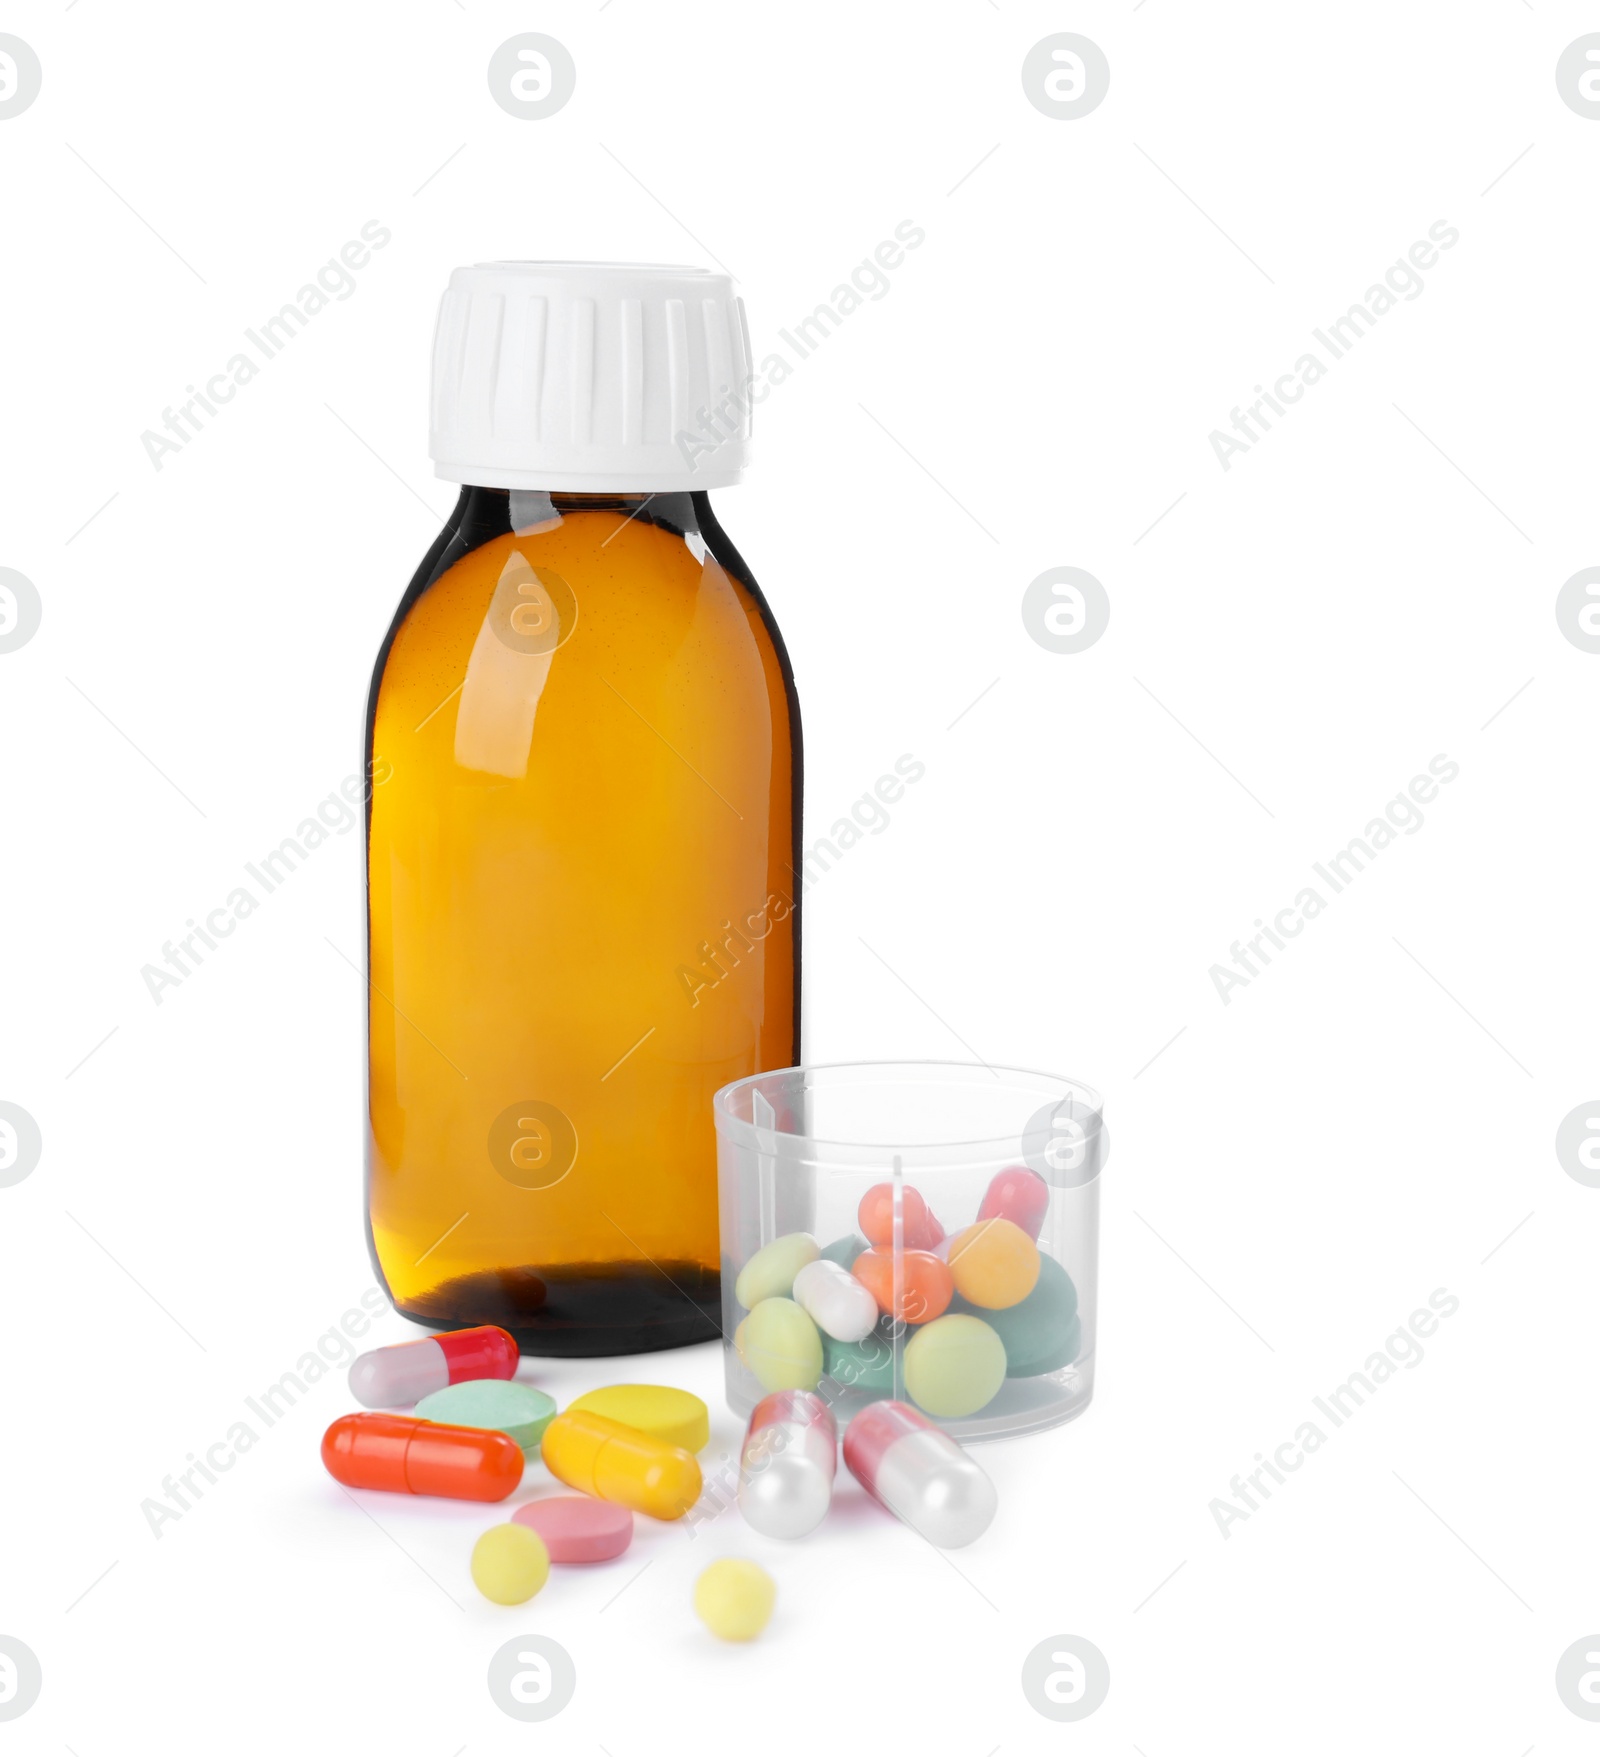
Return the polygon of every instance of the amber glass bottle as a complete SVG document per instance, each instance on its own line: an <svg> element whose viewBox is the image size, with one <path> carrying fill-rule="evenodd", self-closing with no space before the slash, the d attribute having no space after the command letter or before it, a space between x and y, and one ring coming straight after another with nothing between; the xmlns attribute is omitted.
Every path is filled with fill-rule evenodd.
<svg viewBox="0 0 1600 1757"><path fill-rule="evenodd" d="M434 1328L501 1323L533 1354L622 1354L695 1342L718 1334L719 1259L712 1093L727 1081L798 1061L800 725L789 662L767 605L701 492L652 485L687 467L679 458L645 469L638 490L469 484L402 601L376 665L368 709L369 1096L368 1229L374 1263L398 1310ZM616 469L552 469L527 442L520 465L441 458L440 473L615 479ZM605 436L605 296L590 319L593 431ZM544 297L545 418L562 316L560 287ZM506 298L492 396L504 400ZM571 463L570 386L560 406L560 440ZM651 404L647 345L640 426L649 439ZM662 350L672 347L670 315L658 329ZM439 346L450 343L448 295Z"/></svg>

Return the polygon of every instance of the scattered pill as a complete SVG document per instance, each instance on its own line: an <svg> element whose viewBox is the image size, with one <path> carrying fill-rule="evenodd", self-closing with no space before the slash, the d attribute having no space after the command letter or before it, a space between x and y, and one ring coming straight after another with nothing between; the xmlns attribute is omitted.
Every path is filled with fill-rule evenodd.
<svg viewBox="0 0 1600 1757"><path fill-rule="evenodd" d="M1031 1377L1064 1369L1075 1361L1082 1342L1077 1291L1067 1270L1047 1252L1040 1253L1040 1275L1032 1292L1018 1304L1002 1310L969 1308L963 1300L955 1303L962 1309L975 1310L996 1332L1005 1348L1009 1377Z"/></svg>
<svg viewBox="0 0 1600 1757"><path fill-rule="evenodd" d="M624 1384L599 1388L582 1394L569 1404L569 1409L592 1411L667 1443L695 1454L707 1445L710 1437L709 1416L706 1404L691 1393L673 1387L642 1384Z"/></svg>
<svg viewBox="0 0 1600 1757"><path fill-rule="evenodd" d="M330 1475L346 1486L487 1502L503 1500L520 1484L525 1458L516 1442L501 1431L439 1424L411 1417L374 1413L342 1415L327 1429L322 1442L322 1460Z"/></svg>
<svg viewBox="0 0 1600 1757"><path fill-rule="evenodd" d="M755 1563L740 1558L724 1558L712 1563L699 1577L694 1590L694 1610L709 1630L722 1640L742 1642L755 1638L767 1625L775 1603L776 1587L770 1576Z"/></svg>
<svg viewBox="0 0 1600 1757"><path fill-rule="evenodd" d="M822 1340L816 1325L803 1309L789 1298L773 1297L760 1301L739 1328L742 1336L741 1357L766 1392L787 1389L815 1390L822 1373Z"/></svg>
<svg viewBox="0 0 1600 1757"><path fill-rule="evenodd" d="M874 1246L855 1261L851 1273L869 1289L881 1311L909 1323L923 1323L939 1316L947 1309L954 1290L951 1268L929 1251L906 1250L897 1258L891 1248Z"/></svg>
<svg viewBox="0 0 1600 1757"><path fill-rule="evenodd" d="M797 1272L806 1264L816 1260L820 1254L816 1240L810 1234L801 1232L782 1236L764 1245L746 1262L735 1283L735 1299L748 1310L752 1310L763 1300L775 1297L787 1297L791 1292Z"/></svg>
<svg viewBox="0 0 1600 1757"><path fill-rule="evenodd" d="M805 1390L783 1390L767 1395L753 1410L741 1454L737 1499L746 1522L765 1536L788 1539L803 1537L817 1527L829 1509L836 1466L837 1430L832 1412L822 1398Z"/></svg>
<svg viewBox="0 0 1600 1757"><path fill-rule="evenodd" d="M627 1550L634 1533L634 1516L627 1508L583 1495L547 1497L520 1505L511 1516L515 1523L535 1531L543 1541L551 1562L559 1564L586 1563L612 1559Z"/></svg>
<svg viewBox="0 0 1600 1757"><path fill-rule="evenodd" d="M883 1319L876 1328L858 1343L843 1343L824 1334L822 1338L825 1377L845 1389L892 1393L894 1386L894 1356L892 1343L883 1326L891 1320ZM915 1328L901 1325L901 1331L915 1334Z"/></svg>
<svg viewBox="0 0 1600 1757"><path fill-rule="evenodd" d="M822 1259L834 1262L848 1271L856 1259L869 1248L869 1241L857 1234L853 1233L834 1241L820 1252Z"/></svg>
<svg viewBox="0 0 1600 1757"><path fill-rule="evenodd" d="M949 1268L957 1292L972 1305L990 1309L1004 1309L1018 1304L1032 1292L1040 1274L1040 1253L1035 1243L1021 1227L1003 1217L978 1221L953 1237L949 1253Z"/></svg>
<svg viewBox="0 0 1600 1757"><path fill-rule="evenodd" d="M359 1355L349 1369L348 1382L351 1393L365 1408L407 1406L432 1393L457 1382L485 1379L507 1380L513 1377L519 1360L518 1344L510 1334L498 1326L482 1326L382 1347Z"/></svg>
<svg viewBox="0 0 1600 1757"><path fill-rule="evenodd" d="M950 1437L905 1403L885 1399L867 1406L852 1419L843 1438L845 1465L873 1498L939 1548L959 1548L974 1541L989 1527L998 1502L992 1481Z"/></svg>
<svg viewBox="0 0 1600 1757"><path fill-rule="evenodd" d="M919 1192L910 1186L901 1185L901 1242L905 1249L931 1249L944 1238L944 1230ZM869 1189L862 1199L858 1211L858 1225L872 1245L889 1246L894 1243L894 1183L881 1183Z"/></svg>
<svg viewBox="0 0 1600 1757"><path fill-rule="evenodd" d="M1010 1220L1036 1241L1042 1228L1050 1197L1049 1186L1040 1175L1027 1166L1010 1166L997 1173L991 1181L978 1210L979 1221L1001 1217Z"/></svg>
<svg viewBox="0 0 1600 1757"><path fill-rule="evenodd" d="M796 1275L793 1286L793 1299L804 1309L826 1336L847 1342L857 1342L864 1338L876 1323L879 1315L877 1303L871 1292L846 1269L831 1261L819 1258L803 1267Z"/></svg>
<svg viewBox="0 0 1600 1757"><path fill-rule="evenodd" d="M701 1470L693 1455L596 1413L569 1409L556 1417L544 1431L540 1454L550 1473L572 1488L665 1521L681 1518L699 1497L702 1485Z"/></svg>
<svg viewBox="0 0 1600 1757"><path fill-rule="evenodd" d="M488 1379L460 1382L428 1395L417 1404L415 1414L419 1419L459 1426L493 1429L508 1433L526 1454L536 1451L545 1427L557 1412L556 1402L537 1388L512 1380Z"/></svg>
<svg viewBox="0 0 1600 1757"><path fill-rule="evenodd" d="M544 1541L537 1532L520 1523L503 1523L490 1528L479 1537L472 1551L470 1568L474 1583L485 1598L502 1605L520 1605L533 1597L547 1582L551 1560Z"/></svg>
<svg viewBox="0 0 1600 1757"><path fill-rule="evenodd" d="M1007 1353L1001 1338L990 1324L975 1315L948 1313L921 1327L907 1344L902 1358L905 1392L918 1407L937 1418L954 1419L976 1414L996 1396L1007 1378Z"/></svg>

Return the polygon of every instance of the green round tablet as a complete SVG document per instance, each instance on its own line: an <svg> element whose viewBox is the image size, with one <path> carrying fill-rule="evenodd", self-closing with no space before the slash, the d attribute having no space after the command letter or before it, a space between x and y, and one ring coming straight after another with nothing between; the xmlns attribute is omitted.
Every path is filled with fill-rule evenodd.
<svg viewBox="0 0 1600 1757"><path fill-rule="evenodd" d="M889 1394L893 1393L893 1347L880 1324L859 1342L842 1342L823 1332L822 1337L824 1375L846 1389L859 1389Z"/></svg>
<svg viewBox="0 0 1600 1757"><path fill-rule="evenodd" d="M1047 1252L1040 1252L1040 1275L1032 1292L1018 1304L1001 1310L980 1310L957 1298L950 1308L981 1316L998 1334L1006 1351L1008 1377L1030 1377L1056 1371L1072 1364L1082 1343L1077 1291L1066 1269Z"/></svg>
<svg viewBox="0 0 1600 1757"><path fill-rule="evenodd" d="M868 1241L858 1234L852 1233L833 1242L821 1251L821 1258L836 1263L849 1271L858 1257L869 1248Z"/></svg>
<svg viewBox="0 0 1600 1757"><path fill-rule="evenodd" d="M557 1411L555 1400L535 1387L512 1380L484 1379L458 1382L429 1395L416 1404L414 1412L418 1418L439 1423L504 1431L528 1454L536 1453L545 1428Z"/></svg>

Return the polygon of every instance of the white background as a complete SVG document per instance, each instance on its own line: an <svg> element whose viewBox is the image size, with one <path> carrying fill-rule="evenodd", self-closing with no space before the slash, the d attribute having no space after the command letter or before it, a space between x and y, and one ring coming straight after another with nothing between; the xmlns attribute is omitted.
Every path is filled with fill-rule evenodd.
<svg viewBox="0 0 1600 1757"><path fill-rule="evenodd" d="M5 1367L0 1628L39 1655L44 1693L5 1736L17 1751L465 1751L876 1748L1102 1752L1593 1749L1552 1682L1560 1652L1600 1625L1593 1487L1597 1203L1557 1162L1555 1128L1597 1088L1593 908L1599 662L1561 636L1555 594L1595 553L1596 124L1560 102L1556 58L1598 15L1558 0L1313 7L975 1L846 7L428 0L235 8L18 0L1 20L43 63L39 101L0 127L4 403L0 559L39 589L41 632L0 662L6 837L0 1092L42 1127L39 1169L0 1195ZM426 461L425 375L435 305L452 265L504 255L723 262L740 278L760 358L906 219L927 241L758 411L756 467L716 504L784 629L802 698L811 840L909 751L928 775L807 898L808 1051L814 1059L975 1054L1078 1075L1108 1091L1099 1392L1076 1424L981 1452L1003 1509L980 1545L944 1559L850 1493L811 1543L761 1542L731 1513L694 1537L657 1527L610 1568L561 1575L520 1611L484 1604L466 1573L482 1510L342 1494L317 1463L319 1432L348 1402L333 1372L158 1539L140 1510L371 1286L361 1230L360 835L337 836L158 1008L139 971L357 769L366 680L395 602L454 498ZM183 452L154 470L139 439L374 218L393 241ZM1222 470L1207 438L1442 219L1461 241L1262 441ZM1461 775L1265 972L1222 1004L1209 973L1441 752ZM1461 1309L1266 1505L1222 1535L1209 1508L1440 1287ZM718 1649L690 1615L693 1577L717 1553L756 1555L779 1581L778 1615L754 1649ZM503 1717L483 1681L493 1650L527 1629L555 1636L578 1668L572 1706L539 1729ZM1033 1712L1019 1686L1026 1653L1060 1632L1094 1641L1111 1665L1106 1705L1067 1732ZM548 121L517 121L490 101L488 57L523 30L554 34L577 62L577 95ZM1036 40L1070 28L1105 50L1111 93L1082 120L1052 121L1026 101L1019 70ZM1102 580L1113 608L1106 637L1075 657L1043 651L1019 612L1030 579L1069 564ZM710 1347L647 1364L714 1402L714 1459L737 1441ZM537 1368L559 1398L630 1366Z"/></svg>

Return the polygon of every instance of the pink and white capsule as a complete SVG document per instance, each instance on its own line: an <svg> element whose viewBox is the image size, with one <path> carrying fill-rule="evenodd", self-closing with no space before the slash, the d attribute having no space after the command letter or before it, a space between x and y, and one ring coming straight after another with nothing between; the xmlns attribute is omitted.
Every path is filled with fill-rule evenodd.
<svg viewBox="0 0 1600 1757"><path fill-rule="evenodd" d="M873 1498L939 1548L955 1549L973 1542L988 1528L997 1508L996 1490L987 1475L949 1436L914 1409L896 1400L873 1402L854 1416L845 1433L843 1448L846 1466Z"/></svg>
<svg viewBox="0 0 1600 1757"><path fill-rule="evenodd" d="M350 1393L367 1408L406 1406L453 1383L477 1379L511 1379L520 1360L517 1341L501 1327L487 1325L396 1344L364 1353L352 1363L348 1378Z"/></svg>
<svg viewBox="0 0 1600 1757"><path fill-rule="evenodd" d="M825 1333L838 1341L854 1343L863 1340L876 1324L879 1314L877 1302L872 1293L847 1270L832 1260L819 1258L804 1266L794 1277L793 1298Z"/></svg>
<svg viewBox="0 0 1600 1757"><path fill-rule="evenodd" d="M801 1538L816 1528L829 1510L836 1467L837 1429L831 1410L819 1396L804 1390L780 1390L765 1397L753 1410L741 1455L738 1501L746 1522L765 1536L787 1539Z"/></svg>

